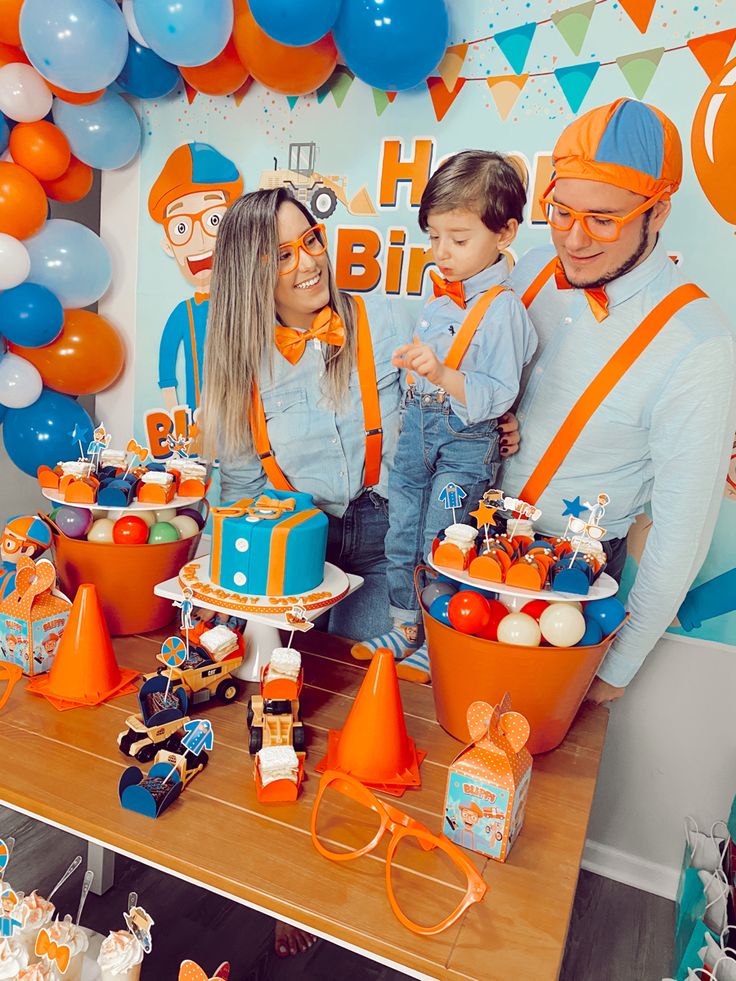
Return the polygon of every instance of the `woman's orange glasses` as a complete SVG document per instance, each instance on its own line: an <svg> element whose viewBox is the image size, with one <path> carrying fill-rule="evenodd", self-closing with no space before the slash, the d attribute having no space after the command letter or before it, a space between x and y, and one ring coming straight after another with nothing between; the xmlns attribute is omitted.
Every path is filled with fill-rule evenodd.
<svg viewBox="0 0 736 981"><path fill-rule="evenodd" d="M403 812L377 797L354 777L337 771L326 771L321 779L311 817L311 833L314 846L322 856L333 861L342 862L356 859L374 850L386 832L391 834L386 855L386 885L389 902L395 915L405 927L420 935L434 935L448 928L473 904L481 901L487 892L487 885L469 858L446 838L433 834L423 825ZM466 880L465 894L452 913L434 925L419 924L403 911L396 898L392 876L392 866L399 844L408 839L413 839L425 853L439 848ZM341 795L373 812L380 822L377 830L367 844L348 846L339 845L318 831L318 820L321 808L325 809L324 799L327 790ZM348 819L344 815L339 819L344 822Z"/></svg>
<svg viewBox="0 0 736 981"><path fill-rule="evenodd" d="M298 267L300 250L313 257L317 257L323 254L327 248L327 240L325 224L318 223L305 231L297 240L279 244L279 267L278 271L280 276L286 275L292 272Z"/></svg>

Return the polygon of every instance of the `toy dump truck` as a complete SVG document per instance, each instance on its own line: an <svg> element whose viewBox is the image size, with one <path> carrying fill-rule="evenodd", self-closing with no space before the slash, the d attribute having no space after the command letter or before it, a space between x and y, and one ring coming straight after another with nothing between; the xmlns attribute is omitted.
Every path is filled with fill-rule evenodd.
<svg viewBox="0 0 736 981"><path fill-rule="evenodd" d="M269 663L261 671L260 694L252 696L249 701L247 713L247 721L250 732L249 739L249 753L254 756L262 747L285 745L291 744L297 753L304 753L306 744L304 726L301 720L299 698L303 682L303 673L300 667L296 678L276 676Z"/></svg>
<svg viewBox="0 0 736 981"><path fill-rule="evenodd" d="M158 750L178 752L181 747L181 737L184 723L189 721L187 716L188 698L183 687L172 688L166 695L167 679L157 674L146 679L138 692L140 714L132 715L126 719L126 729L118 735L117 742L122 752L144 763L151 761Z"/></svg>
<svg viewBox="0 0 736 981"><path fill-rule="evenodd" d="M156 671L158 676L166 680L171 679L171 692L183 690L190 705L205 702L216 696L224 705L233 701L241 694L242 684L231 674L242 664L244 657L243 637L235 631L221 625L201 634L198 644L190 645L188 658L178 667L168 667L163 654L158 654L157 659L164 665ZM212 636L217 632L216 647ZM157 676L147 675L146 680Z"/></svg>

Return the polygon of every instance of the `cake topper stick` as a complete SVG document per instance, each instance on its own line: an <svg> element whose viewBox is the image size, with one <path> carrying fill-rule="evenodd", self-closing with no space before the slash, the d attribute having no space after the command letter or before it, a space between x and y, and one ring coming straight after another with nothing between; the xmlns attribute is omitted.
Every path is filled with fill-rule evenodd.
<svg viewBox="0 0 736 981"><path fill-rule="evenodd" d="M138 901L138 894L134 891L130 891L128 898L128 913L137 905Z"/></svg>
<svg viewBox="0 0 736 981"><path fill-rule="evenodd" d="M81 438L84 433L84 429L77 423L73 426L73 430L69 434L73 441L77 441L80 449L80 461L86 461L86 457Z"/></svg>
<svg viewBox="0 0 736 981"><path fill-rule="evenodd" d="M214 735L211 723L206 719L192 720L184 724L185 735L181 741L183 749L197 758L204 749L211 751L214 744ZM161 782L165 784L178 767L175 763Z"/></svg>
<svg viewBox="0 0 736 981"><path fill-rule="evenodd" d="M7 867L9 863L15 843L15 837L9 837L6 839L0 839L0 890L2 889L2 885Z"/></svg>
<svg viewBox="0 0 736 981"><path fill-rule="evenodd" d="M294 625L298 623L302 623L306 621L306 611L304 607L295 604L288 612L287 621L291 623L292 627L287 646L291 649L296 629Z"/></svg>
<svg viewBox="0 0 736 981"><path fill-rule="evenodd" d="M192 621L193 601L193 592L189 586L185 586L183 590L183 597L181 601L174 601L173 606L181 609L181 629L185 632L186 650L186 659L188 660L190 651L189 632L193 627Z"/></svg>
<svg viewBox="0 0 736 981"><path fill-rule="evenodd" d="M126 447L126 453L132 454L123 476L126 477L132 466L134 460L138 460L140 466L144 465L149 455L148 448L137 443L135 439L130 439Z"/></svg>
<svg viewBox="0 0 736 981"><path fill-rule="evenodd" d="M89 869L85 872L79 906L76 919L76 925L79 925L82 913L94 876L93 870Z"/></svg>
<svg viewBox="0 0 736 981"><path fill-rule="evenodd" d="M161 654L167 667L169 668L167 684L164 696L164 705L168 701L169 694L172 678L172 669L179 667L188 658L188 643L186 646L180 637L170 636L161 644Z"/></svg>
<svg viewBox="0 0 736 981"><path fill-rule="evenodd" d="M450 482L442 488L438 498L444 506L446 510L452 510L453 516L453 524L457 523L455 510L462 506L462 502L467 495L463 488L454 482Z"/></svg>
<svg viewBox="0 0 736 981"><path fill-rule="evenodd" d="M57 891L76 870L82 864L82 856L76 856L60 879L48 895L46 900L50 900Z"/></svg>

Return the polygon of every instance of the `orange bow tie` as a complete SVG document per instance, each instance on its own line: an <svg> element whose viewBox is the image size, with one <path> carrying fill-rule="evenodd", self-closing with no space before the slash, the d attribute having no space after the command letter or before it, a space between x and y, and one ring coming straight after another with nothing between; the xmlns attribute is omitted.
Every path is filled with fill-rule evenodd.
<svg viewBox="0 0 736 981"><path fill-rule="evenodd" d="M345 330L341 318L329 307L324 307L315 317L310 328L303 331L281 325L276 325L275 340L276 346L282 355L292 364L296 364L303 355L308 340L315 339L334 346L341 347L345 341Z"/></svg>
<svg viewBox="0 0 736 981"><path fill-rule="evenodd" d="M194 298L196 304L198 305L207 300L209 300L209 292L199 292L195 291Z"/></svg>
<svg viewBox="0 0 736 981"><path fill-rule="evenodd" d="M452 300L462 309L466 309L466 302L464 294L464 289L462 281L449 282L433 271L430 271L430 277L433 283L434 296L437 298L446 295Z"/></svg>
<svg viewBox="0 0 736 981"><path fill-rule="evenodd" d="M584 291L591 310L597 321L601 322L607 318L609 313L609 300L604 287L600 287L592 289L585 289ZM568 280L561 262L558 257L555 269L555 282L558 289L570 289L574 288Z"/></svg>
<svg viewBox="0 0 736 981"><path fill-rule="evenodd" d="M42 929L39 933L36 941L35 950L36 954L40 956L46 955L50 962L56 961L62 974L66 972L70 961L71 955L70 947L65 944L57 944L51 940L47 929Z"/></svg>

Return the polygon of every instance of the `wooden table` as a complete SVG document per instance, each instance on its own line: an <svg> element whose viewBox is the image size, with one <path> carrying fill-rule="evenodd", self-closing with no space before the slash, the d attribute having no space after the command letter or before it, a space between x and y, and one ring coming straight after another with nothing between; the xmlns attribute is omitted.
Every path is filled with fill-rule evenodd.
<svg viewBox="0 0 736 981"><path fill-rule="evenodd" d="M298 803L268 806L257 803L248 748L244 703L207 709L216 737L209 765L156 822L120 808L116 790L125 763L115 739L138 704L132 694L96 708L59 712L18 685L0 716L0 755L5 761L0 778L0 802L288 921L419 978L468 979L472 981L553 981L558 977L608 718L607 709L584 706L565 743L557 750L535 759L525 824L505 866L473 855L490 888L484 902L471 908L462 919L437 937L421 938L404 928L392 914L385 891L384 844L374 854L340 866L321 858L311 843L309 823L318 780L314 767L326 751L327 730L342 725L366 669L350 659L345 642L314 632L299 638L304 656L303 712L309 739L305 782ZM402 682L402 697L409 733L428 754L421 768L422 789L409 791L397 805L435 831L440 831L447 767L461 746L436 724L430 689ZM164 634L116 639L115 648L121 665L151 672ZM417 880L429 906L446 898L447 884L437 880Z"/></svg>

